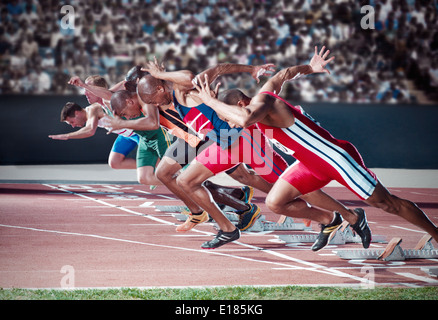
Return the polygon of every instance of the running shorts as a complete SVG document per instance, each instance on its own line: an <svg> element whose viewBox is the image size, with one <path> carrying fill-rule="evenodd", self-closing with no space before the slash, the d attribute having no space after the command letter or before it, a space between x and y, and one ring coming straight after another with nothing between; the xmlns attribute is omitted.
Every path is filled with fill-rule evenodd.
<svg viewBox="0 0 438 320"><path fill-rule="evenodd" d="M154 138L147 139L144 137L140 137L137 151L137 155L136 159L137 163L137 167L151 166L155 168L158 159L161 159L164 155L171 142L170 142L168 134L160 128L157 132L153 137Z"/></svg>
<svg viewBox="0 0 438 320"><path fill-rule="evenodd" d="M133 150L137 147L139 140L139 136L135 134L130 137L126 137L119 135L117 137L113 144L111 151L112 152L123 154L125 156L126 156Z"/></svg>
<svg viewBox="0 0 438 320"><path fill-rule="evenodd" d="M260 176L268 182L275 183L287 167L287 163L269 144L262 133L254 126L242 130L242 135L228 148L224 150L216 143L211 145L197 156L196 160L205 166L214 174L229 170L241 163L249 164L256 172Z"/></svg>

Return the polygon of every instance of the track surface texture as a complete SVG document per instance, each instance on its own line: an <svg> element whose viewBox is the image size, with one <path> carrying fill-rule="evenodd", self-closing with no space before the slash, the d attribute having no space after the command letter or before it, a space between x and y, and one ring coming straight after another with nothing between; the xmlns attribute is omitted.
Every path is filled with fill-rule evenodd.
<svg viewBox="0 0 438 320"><path fill-rule="evenodd" d="M318 234L319 226L313 222L309 231L280 231L244 232L238 242L232 243L215 250L204 250L199 247L202 243L211 239L217 233L213 223L203 223L187 233L176 233L175 226L183 222L177 220L173 212L158 211L156 206L182 206L181 202L162 185L152 191L142 185L90 184L30 184L2 183L0 189L0 288L57 288L164 287L254 285L305 285L362 287L367 286L417 287L438 285L438 279L423 270L438 267L438 259L412 259L401 261L355 260L343 260L334 253L339 249L362 249L361 244L330 245L317 253L310 251L311 243L287 245L279 240L278 235ZM346 189L338 187L327 187L325 191L348 206L365 208L373 235L383 236L388 241L394 237L402 237L402 249L412 249L425 233L400 218L367 206ZM415 201L425 212L434 223L438 223L438 189L424 188L389 188L395 195ZM256 191L252 202L260 206L266 221L278 222L279 217L268 210L264 202L265 194ZM383 243L372 243L370 250L382 249L387 245ZM438 244L432 240L433 247L437 248Z"/></svg>

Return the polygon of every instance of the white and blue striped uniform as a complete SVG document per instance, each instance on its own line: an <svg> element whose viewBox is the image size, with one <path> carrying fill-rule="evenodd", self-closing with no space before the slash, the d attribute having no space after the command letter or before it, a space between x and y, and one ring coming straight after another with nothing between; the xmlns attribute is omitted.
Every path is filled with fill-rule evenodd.
<svg viewBox="0 0 438 320"><path fill-rule="evenodd" d="M301 107L297 107L290 104L277 95L270 92L263 92L283 101L286 105L290 107L295 119L294 123L288 128L273 127L259 123L257 127L275 144L281 144L281 149L286 149L297 161L286 170L281 177L304 194L320 189L333 179L348 188L362 199L368 199L373 192L377 183L376 175L365 166L361 156L355 147L348 141L336 139L303 111Z"/></svg>

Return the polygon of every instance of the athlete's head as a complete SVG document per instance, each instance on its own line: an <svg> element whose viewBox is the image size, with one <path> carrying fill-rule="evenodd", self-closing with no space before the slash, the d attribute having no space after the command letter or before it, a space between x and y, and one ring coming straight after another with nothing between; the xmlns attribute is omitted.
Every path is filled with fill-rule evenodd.
<svg viewBox="0 0 438 320"><path fill-rule="evenodd" d="M108 89L109 87L108 83L106 81L102 76L98 75L94 75L90 76L85 79L85 83L89 85L101 87ZM102 103L102 99L87 90L85 90L85 95L87 99L90 104L97 103Z"/></svg>
<svg viewBox="0 0 438 320"><path fill-rule="evenodd" d="M111 107L116 115L123 117L129 120L135 118L139 117L141 114L141 106L137 97L137 93L126 90L121 90L114 93L111 98Z"/></svg>
<svg viewBox="0 0 438 320"><path fill-rule="evenodd" d="M164 81L156 78L148 74L140 79L137 85L137 93L139 97L143 102L147 104L151 104L161 106L168 105L172 102L172 98L168 84Z"/></svg>
<svg viewBox="0 0 438 320"><path fill-rule="evenodd" d="M243 107L247 106L251 101L251 99L238 89L228 89L230 90L225 90L219 93L218 96L218 100L230 105L237 105Z"/></svg>
<svg viewBox="0 0 438 320"><path fill-rule="evenodd" d="M130 69L127 73L125 77L125 82L124 87L125 85L126 90L134 92L136 92L137 84L139 80L140 79L147 74L149 73L145 71L142 71L142 66L134 66L134 67Z"/></svg>
<svg viewBox="0 0 438 320"><path fill-rule="evenodd" d="M61 116L60 118L61 122L65 122L73 127L73 128L78 127L84 127L87 120L87 116L85 111L82 107L77 104L73 102L67 102L61 111Z"/></svg>

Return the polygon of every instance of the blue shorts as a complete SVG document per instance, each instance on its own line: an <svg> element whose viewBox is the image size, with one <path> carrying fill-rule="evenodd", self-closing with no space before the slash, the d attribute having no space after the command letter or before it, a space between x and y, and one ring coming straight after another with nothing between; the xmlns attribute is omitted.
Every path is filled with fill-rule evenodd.
<svg viewBox="0 0 438 320"><path fill-rule="evenodd" d="M126 156L133 150L137 147L139 141L139 137L136 133L130 137L126 137L119 135L118 136L114 142L113 146L111 151L114 152L122 154Z"/></svg>

